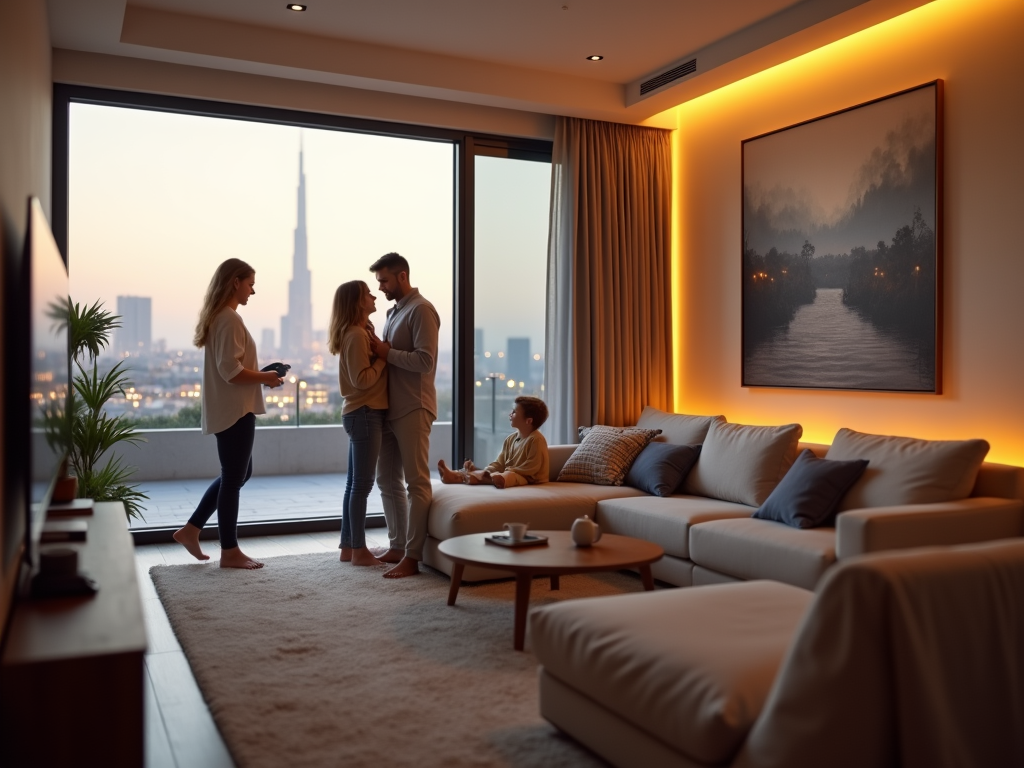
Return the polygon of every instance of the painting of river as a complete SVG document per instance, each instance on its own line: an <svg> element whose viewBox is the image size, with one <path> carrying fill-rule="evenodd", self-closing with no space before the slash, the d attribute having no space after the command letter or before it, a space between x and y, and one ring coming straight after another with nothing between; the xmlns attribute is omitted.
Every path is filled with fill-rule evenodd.
<svg viewBox="0 0 1024 768"><path fill-rule="evenodd" d="M941 284L941 80L743 142L743 386L785 387L937 393L941 391L941 308L938 297Z"/></svg>

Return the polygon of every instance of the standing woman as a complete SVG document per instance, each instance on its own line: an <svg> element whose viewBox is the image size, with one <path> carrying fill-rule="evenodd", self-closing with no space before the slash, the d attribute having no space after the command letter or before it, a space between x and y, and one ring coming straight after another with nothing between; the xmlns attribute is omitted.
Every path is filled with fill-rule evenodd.
<svg viewBox="0 0 1024 768"><path fill-rule="evenodd" d="M194 337L195 346L205 349L202 391L202 432L216 437L221 474L209 487L186 525L172 536L200 561L210 559L201 550L199 540L200 531L216 510L221 548L220 567L260 569L264 564L247 556L239 548L236 535L240 489L251 476L256 414L266 413L261 386L278 387L284 382L275 372L260 372L257 360L256 346L237 311L239 305L246 305L250 296L254 295L255 270L243 260L231 258L218 267L207 290Z"/></svg>
<svg viewBox="0 0 1024 768"><path fill-rule="evenodd" d="M339 285L334 298L329 333L328 348L331 353L339 355L339 386L344 402L342 419L349 441L347 479L343 502L343 516L341 528L340 560L356 566L378 565L379 561L367 550L365 538L365 522L368 496L374 481L383 428L388 406L386 361L371 353L372 325L368 317L375 311L375 297L364 282L356 280Z"/></svg>

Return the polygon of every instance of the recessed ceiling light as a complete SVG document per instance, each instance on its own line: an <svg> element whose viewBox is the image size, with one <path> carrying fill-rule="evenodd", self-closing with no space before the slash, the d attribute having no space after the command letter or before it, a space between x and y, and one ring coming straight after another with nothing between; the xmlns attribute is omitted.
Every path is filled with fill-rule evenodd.
<svg viewBox="0 0 1024 768"><path fill-rule="evenodd" d="M307 6L305 5L293 3L286 4L287 9L298 12L303 12L307 10Z"/></svg>
<svg viewBox="0 0 1024 768"><path fill-rule="evenodd" d="M603 60L604 56L600 55L590 55L585 58L589 61L599 61Z"/></svg>

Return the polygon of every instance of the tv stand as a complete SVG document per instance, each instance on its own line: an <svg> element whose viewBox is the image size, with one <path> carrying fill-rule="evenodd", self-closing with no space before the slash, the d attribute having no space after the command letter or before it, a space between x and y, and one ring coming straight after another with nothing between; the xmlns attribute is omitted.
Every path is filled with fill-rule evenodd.
<svg viewBox="0 0 1024 768"><path fill-rule="evenodd" d="M88 539L83 543L55 545L79 549L79 570L94 580L100 590L93 596L20 600L15 605L0 669L0 763L7 765L71 765L140 766L144 765L144 659L146 635L133 546L122 503L97 503L88 521Z"/></svg>

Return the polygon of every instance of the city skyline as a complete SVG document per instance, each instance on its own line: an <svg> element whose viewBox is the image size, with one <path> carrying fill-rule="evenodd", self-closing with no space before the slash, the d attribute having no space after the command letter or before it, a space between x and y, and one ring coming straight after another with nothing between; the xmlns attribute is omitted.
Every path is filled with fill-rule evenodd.
<svg viewBox="0 0 1024 768"><path fill-rule="evenodd" d="M312 276L308 264L308 256L306 220L306 182L303 161L302 135L300 133L299 166L299 180L297 192L297 223L294 233L294 242L292 264L292 277L288 285L288 313L282 316L279 351L281 356L297 359L311 350L312 334Z"/></svg>

